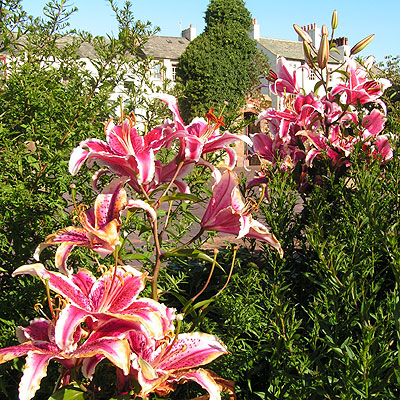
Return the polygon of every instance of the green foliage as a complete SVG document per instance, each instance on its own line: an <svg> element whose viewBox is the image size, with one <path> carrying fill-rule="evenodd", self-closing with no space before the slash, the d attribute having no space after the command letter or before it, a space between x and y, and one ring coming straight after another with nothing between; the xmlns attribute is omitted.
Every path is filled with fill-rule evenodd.
<svg viewBox="0 0 400 400"><path fill-rule="evenodd" d="M266 63L262 56L257 55L256 44L249 36L247 32L251 21L249 13L241 0L215 0L210 3L206 13L206 19L207 25L205 31L191 42L181 56L177 68L177 74L182 84L182 91L183 95L180 101L180 108L184 120L188 122L196 116L202 116L212 107L217 107L220 112L224 102L228 103L224 113L227 118L228 123L235 119L237 112L245 102L246 94L250 91L255 75L259 76Z"/></svg>

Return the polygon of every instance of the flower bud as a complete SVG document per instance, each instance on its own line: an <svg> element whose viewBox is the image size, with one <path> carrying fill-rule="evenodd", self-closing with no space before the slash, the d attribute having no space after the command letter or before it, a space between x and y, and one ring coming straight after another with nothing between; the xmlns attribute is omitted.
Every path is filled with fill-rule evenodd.
<svg viewBox="0 0 400 400"><path fill-rule="evenodd" d="M317 58L318 62L318 66L322 69L326 67L328 61L329 55L329 41L327 35L323 35L321 41L318 53L318 57Z"/></svg>
<svg viewBox="0 0 400 400"><path fill-rule="evenodd" d="M329 33L328 29L326 25L323 25L321 29L321 32L324 37L324 35L327 36L329 35Z"/></svg>
<svg viewBox="0 0 400 400"><path fill-rule="evenodd" d="M271 82L275 82L278 78L277 74L272 70L269 70L268 75L266 77L267 80Z"/></svg>
<svg viewBox="0 0 400 400"><path fill-rule="evenodd" d="M312 44L312 39L310 35L299 26L295 24L293 24L293 26L295 30L298 34L303 40L304 41L310 44Z"/></svg>
<svg viewBox="0 0 400 400"><path fill-rule="evenodd" d="M353 55L358 53L364 49L373 39L375 35L373 34L372 34L360 41L354 46L353 47L350 52L350 55Z"/></svg>
<svg viewBox="0 0 400 400"><path fill-rule="evenodd" d="M331 26L334 31L337 28L338 24L338 15L337 10L334 10L332 15Z"/></svg>
<svg viewBox="0 0 400 400"><path fill-rule="evenodd" d="M303 50L306 61L310 64L313 65L312 57L311 52L311 48L309 44L307 42L303 41Z"/></svg>

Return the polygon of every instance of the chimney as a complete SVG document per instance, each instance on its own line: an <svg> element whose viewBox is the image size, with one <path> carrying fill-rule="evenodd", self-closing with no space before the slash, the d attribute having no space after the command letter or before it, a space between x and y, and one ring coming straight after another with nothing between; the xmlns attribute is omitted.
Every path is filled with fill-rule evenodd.
<svg viewBox="0 0 400 400"><path fill-rule="evenodd" d="M305 26L301 28L308 33L312 39L312 43L315 48L319 49L322 34L321 33L321 29L317 27L317 26L318 25L315 23ZM302 39L299 35L298 40L302 42Z"/></svg>
<svg viewBox="0 0 400 400"><path fill-rule="evenodd" d="M339 50L339 55L335 55L336 58L343 62L345 61L349 58L350 54L350 47L348 44L348 38L346 37L338 37L340 38L336 38L333 40L337 47L338 52Z"/></svg>
<svg viewBox="0 0 400 400"><path fill-rule="evenodd" d="M182 31L181 36L191 41L196 38L197 34L196 33L196 28L191 24L190 23L190 27Z"/></svg>
<svg viewBox="0 0 400 400"><path fill-rule="evenodd" d="M255 17L252 21L252 22L249 33L250 38L254 40L259 41L260 37L260 26L257 22L256 18Z"/></svg>

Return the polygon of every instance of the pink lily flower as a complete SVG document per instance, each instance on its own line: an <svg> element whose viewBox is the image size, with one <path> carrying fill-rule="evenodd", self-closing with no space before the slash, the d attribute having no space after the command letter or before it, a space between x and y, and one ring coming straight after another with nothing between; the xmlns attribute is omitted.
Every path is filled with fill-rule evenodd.
<svg viewBox="0 0 400 400"><path fill-rule="evenodd" d="M68 300L67 304L58 316L55 332L55 341L60 348L69 349L74 345L74 335L80 324L85 320L90 330L98 330L101 325L106 323L111 319L120 318L125 325L124 329L127 330L126 324L130 324L130 328L141 332L145 331L149 335L157 339L163 337L165 331L170 330L173 326L172 320L174 316L173 310L169 309L154 300L145 298L136 299L140 292L144 289L146 276L129 266L119 266L116 271L112 268L97 279L87 270L81 268L78 273L70 276L48 270L41 264L24 265L13 272L13 276L27 274L39 277L43 282L47 283L50 289ZM117 329L118 323L114 322L113 329ZM106 336L114 336L111 331Z"/></svg>
<svg viewBox="0 0 400 400"><path fill-rule="evenodd" d="M74 246L86 247L102 254L109 254L113 252L116 246L120 244L119 239L119 235L121 224L120 216L123 211L130 208L141 208L148 212L154 222L156 218L156 214L153 208L142 200L134 200L128 201L126 192L123 186L127 179L116 179L101 192L97 197L93 208L80 213L79 217L82 227L71 226L61 229L47 237L44 243L39 244L34 256L37 261L39 259L39 255L43 248L55 244L60 244L56 252L55 263L58 269L67 274L71 273L66 267L66 262L70 253Z"/></svg>
<svg viewBox="0 0 400 400"><path fill-rule="evenodd" d="M296 70L289 71L288 64L284 57L280 57L278 60L277 69L277 78L270 86L270 91L276 95L283 96L286 94L296 94L301 93L297 82L296 75Z"/></svg>
<svg viewBox="0 0 400 400"><path fill-rule="evenodd" d="M267 120L269 125L270 130L273 136L278 136L285 142L289 142L293 134L293 130L297 128L296 127L297 115L291 109L287 108L282 111L278 111L272 108L269 108L264 111L260 113L256 123L258 123L263 120ZM296 129L299 130L300 126Z"/></svg>
<svg viewBox="0 0 400 400"><path fill-rule="evenodd" d="M373 109L370 113L363 118L362 122L362 126L365 131L364 131L363 135L364 139L370 138L371 137L375 137L383 131L385 123L385 115L377 109Z"/></svg>
<svg viewBox="0 0 400 400"><path fill-rule="evenodd" d="M74 343L73 349L67 349L60 347L55 340L55 331L57 327L53 322L43 319L36 319L26 328L19 327L17 331L17 335L21 343L20 345L0 349L0 364L18 357L27 355L25 367L19 387L19 400L28 400L32 399L39 388L42 378L46 376L47 366L52 359L60 363L68 370L80 366L85 377L91 377L87 372L86 364L90 364L91 360L98 356L105 357L111 361L115 366L122 369L125 374L129 374L130 360L130 348L127 340L122 340L117 338L103 337L96 340L88 340L80 346L81 333L78 330L74 336Z"/></svg>
<svg viewBox="0 0 400 400"><path fill-rule="evenodd" d="M236 153L229 145L240 139L251 146L251 141L246 135L238 135L232 134L226 131L220 135L219 128L224 125L223 121L223 117L218 117L213 114L213 108L206 114L207 120L200 118L196 118L186 127L180 115L175 97L165 94L153 94L153 97L163 101L167 104L173 115L175 127L175 132L169 138L169 142L178 138L180 142L180 149L177 158L178 161L193 162L198 162L203 154L220 150L224 150L228 153L229 161L229 167L232 168L236 165Z"/></svg>
<svg viewBox="0 0 400 400"><path fill-rule="evenodd" d="M99 164L107 166L117 175L131 178L131 183L136 182L140 185L148 183L153 179L155 171L154 158L155 155L165 143L165 137L166 133L170 128L166 125L157 127L144 136L140 136L134 126L134 120L126 116L121 125L114 125L111 119L105 126L106 142L96 139L89 139L81 142L79 146L73 150L69 163L69 170L72 175L76 175L81 167L86 162L90 167L94 160Z"/></svg>
<svg viewBox="0 0 400 400"><path fill-rule="evenodd" d="M219 340L216 336L203 333L195 332L176 335L171 333L161 340L155 342L149 347L137 346L143 343L132 335L130 341L132 349L135 355L132 362L131 373L141 386L140 397L147 397L149 393L155 392L161 395L168 393L172 388L174 384L183 383L190 380L199 384L209 392L210 399L215 400L220 400L221 385L215 379L213 375L208 370L193 368L207 364L224 354L228 353L226 347Z"/></svg>
<svg viewBox="0 0 400 400"><path fill-rule="evenodd" d="M284 143L280 136L271 137L271 135L264 133L257 133L250 136L253 142L253 146L250 148L252 155L250 156L257 156L271 164L275 165L278 161L282 161L281 168L287 170L291 169L299 161L305 158L305 153L298 146L296 142L292 140L288 143Z"/></svg>
<svg viewBox="0 0 400 400"><path fill-rule="evenodd" d="M383 78L376 80L370 80L367 78L368 74L367 70L359 64L353 59L349 59L347 63L347 70L350 74L350 78L347 84L340 84L333 88L331 92L332 96L345 94L345 99L342 100L346 104L354 105L374 102L382 105L385 111L386 107L384 104L379 98L391 84L389 80Z"/></svg>
<svg viewBox="0 0 400 400"><path fill-rule="evenodd" d="M379 157L385 161L387 161L393 158L393 150L387 135L379 135L376 139L374 143L374 147L372 153L375 157Z"/></svg>
<svg viewBox="0 0 400 400"><path fill-rule="evenodd" d="M212 197L201 221L201 227L206 230L235 234L239 238L246 237L258 239L267 242L277 250L282 258L283 256L283 251L279 242L274 234L270 233L266 227L257 221L252 219L251 213L254 209L254 205L247 204L243 202L241 194L238 188L239 180L233 171L227 169L222 175L221 179L214 184Z"/></svg>

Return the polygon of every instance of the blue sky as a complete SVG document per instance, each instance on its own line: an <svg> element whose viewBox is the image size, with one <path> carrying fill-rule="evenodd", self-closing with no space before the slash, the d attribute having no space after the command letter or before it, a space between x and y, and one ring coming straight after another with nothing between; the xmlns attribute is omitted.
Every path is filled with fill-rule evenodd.
<svg viewBox="0 0 400 400"><path fill-rule="evenodd" d="M348 37L350 46L372 33L376 35L372 43L360 54L364 56L374 54L378 61L383 61L386 55L400 56L400 25L399 21L400 9L400 2L396 0L344 0L327 1L315 0L287 0L283 1L269 0L246 0L246 6L260 24L261 36L293 40L297 40L297 36L292 27L294 23L301 26L313 23L330 26L332 11L337 8L339 16L339 24L335 37L344 36ZM200 34L204 28L204 13L209 2L208 0L131 0L133 10L136 18L145 21L150 20L153 25L161 28L159 35L172 36L179 36L182 29L186 28L192 23ZM96 35L103 35L117 32L117 26L111 9L106 0L69 0L68 4L78 7L79 11L70 18L71 27L86 30ZM23 7L30 15L39 16L46 0L22 0ZM116 4L123 6L124 0L115 0Z"/></svg>

